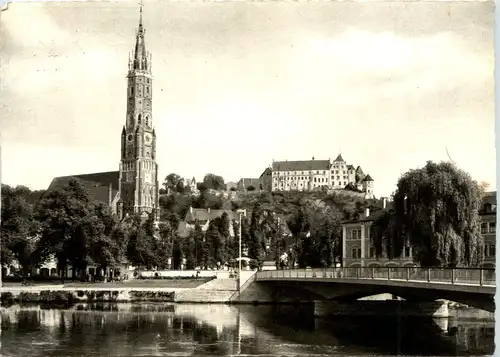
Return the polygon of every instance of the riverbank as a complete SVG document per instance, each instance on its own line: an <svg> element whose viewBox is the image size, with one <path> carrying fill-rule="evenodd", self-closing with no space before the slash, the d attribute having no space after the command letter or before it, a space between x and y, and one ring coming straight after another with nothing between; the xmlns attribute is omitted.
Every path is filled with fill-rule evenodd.
<svg viewBox="0 0 500 357"><path fill-rule="evenodd" d="M138 280L125 283L101 283L97 284L73 283L62 285L5 286L0 289L0 297L2 304L25 303L43 303L72 304L82 302L153 302L198 303L228 303L237 290L236 279L210 279L199 281Z"/></svg>

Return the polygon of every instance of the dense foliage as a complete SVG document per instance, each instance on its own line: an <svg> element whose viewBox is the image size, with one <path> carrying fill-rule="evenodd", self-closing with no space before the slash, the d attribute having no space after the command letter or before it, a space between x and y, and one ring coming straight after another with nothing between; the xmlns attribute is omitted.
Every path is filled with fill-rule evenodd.
<svg viewBox="0 0 500 357"><path fill-rule="evenodd" d="M240 236L244 261L255 268L262 268L265 261L273 261L279 267L308 266L332 266L340 254L341 234L340 221L354 217L367 204L377 204L351 195L328 195L324 192L307 193L293 192L272 193L253 190L247 192L225 191L224 178L213 174L206 174L199 191L192 192L179 175L171 174L164 179L164 194L160 196L161 215L159 224L150 217L131 216L119 222L107 205L93 200L78 181L70 181L65 187L47 192L32 192L27 188L2 186L2 213L1 232L3 237L1 251L3 264L8 264L15 260L23 267L25 276L33 268L39 267L49 259L54 257L61 272L70 265L82 272L90 265L104 268L123 263L128 263L140 269L220 268L224 265L237 266ZM190 207L209 209L223 209L227 212L208 222L196 222L187 237L179 235L179 223L183 222ZM239 217L235 212L241 208L247 213ZM231 220L228 211L233 211Z"/></svg>
<svg viewBox="0 0 500 357"><path fill-rule="evenodd" d="M481 201L481 190L478 184L465 172L448 162L438 163L428 162L424 168L409 171L400 177L394 197L394 210L381 216L374 224L373 239L377 256L384 254L391 258L399 257L404 246L412 246L414 253L414 259L423 266L477 266L482 259L483 245L478 214Z"/></svg>

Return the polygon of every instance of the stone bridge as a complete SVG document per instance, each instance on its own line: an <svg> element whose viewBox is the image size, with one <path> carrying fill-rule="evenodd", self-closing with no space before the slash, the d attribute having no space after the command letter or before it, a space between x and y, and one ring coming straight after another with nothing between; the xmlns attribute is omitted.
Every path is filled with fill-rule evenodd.
<svg viewBox="0 0 500 357"><path fill-rule="evenodd" d="M241 293L235 295L234 300L242 302L255 302L262 303L323 301L352 302L364 297L386 293L392 294L410 302L434 301L441 299L453 301L491 312L495 311L494 297L496 289L495 273L494 269L460 269L396 267L350 267L348 268L334 268L302 269L267 271L258 272L241 287Z"/></svg>

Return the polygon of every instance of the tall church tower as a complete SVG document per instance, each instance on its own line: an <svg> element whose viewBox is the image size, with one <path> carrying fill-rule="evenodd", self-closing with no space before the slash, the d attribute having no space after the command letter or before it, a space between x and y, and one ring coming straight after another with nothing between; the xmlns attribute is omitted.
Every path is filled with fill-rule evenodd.
<svg viewBox="0 0 500 357"><path fill-rule="evenodd" d="M137 30L135 47L129 59L127 81L127 99L126 122L121 135L121 155L119 184L120 198L118 210L120 218L137 213L144 215L154 211L155 219L159 219L159 199L158 166L156 162L156 136L152 121L152 91L151 54L146 51L145 40L145 30L142 23L142 5L141 3L139 26Z"/></svg>

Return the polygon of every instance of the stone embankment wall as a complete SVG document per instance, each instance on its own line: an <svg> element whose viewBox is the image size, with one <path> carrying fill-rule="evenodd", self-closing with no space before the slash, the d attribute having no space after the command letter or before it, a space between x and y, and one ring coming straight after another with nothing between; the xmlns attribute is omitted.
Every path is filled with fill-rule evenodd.
<svg viewBox="0 0 500 357"><path fill-rule="evenodd" d="M0 298L2 304L17 303L49 303L72 304L80 302L137 302L141 301L162 302L174 302L175 296L175 291L134 290L126 289L108 289L104 290L92 289L80 289L38 290L32 289L29 291L25 290L9 291L2 291Z"/></svg>
<svg viewBox="0 0 500 357"><path fill-rule="evenodd" d="M125 287L109 288L91 288L87 287L83 288L48 286L30 287L2 288L0 294L2 303L67 303L69 304L81 302L165 302L192 303L229 303L231 298L237 291L237 280L233 279L214 279L195 288L129 288Z"/></svg>

